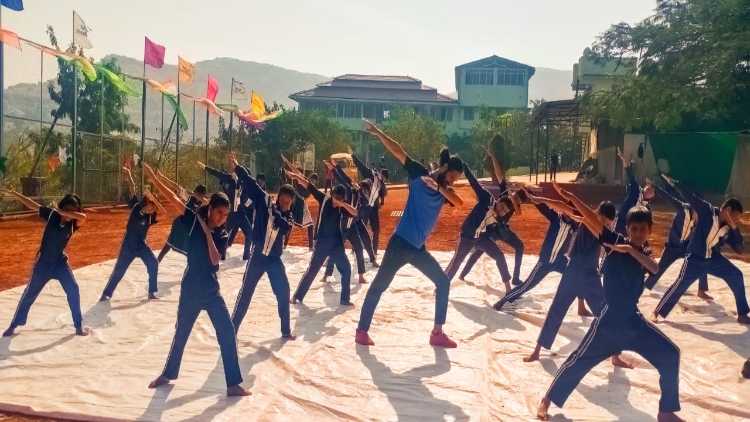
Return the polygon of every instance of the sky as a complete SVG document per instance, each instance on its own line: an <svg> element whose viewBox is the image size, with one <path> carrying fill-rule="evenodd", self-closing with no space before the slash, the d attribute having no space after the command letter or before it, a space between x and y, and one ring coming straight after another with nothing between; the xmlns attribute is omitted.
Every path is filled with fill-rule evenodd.
<svg viewBox="0 0 750 422"><path fill-rule="evenodd" d="M584 49L612 24L622 22L634 23L652 14L656 0L527 0L523 2L506 0L468 0L460 1L434 0L263 0L126 0L24 0L25 10L21 13L3 9L2 26L30 39L46 43L45 25L52 24L63 44L68 45L72 36L72 10L76 10L92 30L90 38L94 46L87 54L96 58L112 53L142 58L144 35L166 46L168 63L176 63L178 54L193 61L227 57L272 64L300 71L332 76L348 73L411 75L447 94L455 90L453 68L458 65L494 54L534 66L570 70ZM5 86L23 82L36 82L39 78L39 52L27 47L22 53L6 52ZM52 77L52 66L47 66L46 78Z"/></svg>

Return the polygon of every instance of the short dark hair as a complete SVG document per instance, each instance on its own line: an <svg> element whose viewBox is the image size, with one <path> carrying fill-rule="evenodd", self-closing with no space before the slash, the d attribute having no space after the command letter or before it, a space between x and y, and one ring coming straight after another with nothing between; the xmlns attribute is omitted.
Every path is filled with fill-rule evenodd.
<svg viewBox="0 0 750 422"><path fill-rule="evenodd" d="M211 195L208 206L213 209L220 207L229 207L230 203L229 199L225 193L221 192L216 192Z"/></svg>
<svg viewBox="0 0 750 422"><path fill-rule="evenodd" d="M285 195L289 196L294 199L296 193L293 186L290 184L283 184L279 189L278 196Z"/></svg>
<svg viewBox="0 0 750 422"><path fill-rule="evenodd" d="M741 203L737 198L731 197L726 200L723 204L721 208L723 209L727 207L728 207L734 212L744 213L743 212L743 207Z"/></svg>
<svg viewBox="0 0 750 422"><path fill-rule="evenodd" d="M601 215L611 220L615 219L617 213L616 208L611 201L602 201L597 208L597 212Z"/></svg>
<svg viewBox="0 0 750 422"><path fill-rule="evenodd" d="M464 168L464 164L462 160L456 155L451 155L448 148L443 148L440 152L440 157L439 166L447 166L447 170L452 171L463 172Z"/></svg>
<svg viewBox="0 0 750 422"><path fill-rule="evenodd" d="M316 173L312 173L309 178L312 179L319 179L319 175Z"/></svg>
<svg viewBox="0 0 750 422"><path fill-rule="evenodd" d="M68 206L71 206L80 211L82 207L81 198L77 195L72 193L68 193L59 201L58 206L61 210Z"/></svg>
<svg viewBox="0 0 750 422"><path fill-rule="evenodd" d="M749 359L744 363L742 371L742 376L747 379L750 379L750 359Z"/></svg>
<svg viewBox="0 0 750 422"><path fill-rule="evenodd" d="M650 228L653 224L653 220L652 213L647 207L638 205L633 207L627 212L626 219L626 226L635 223L647 223Z"/></svg>
<svg viewBox="0 0 750 422"><path fill-rule="evenodd" d="M198 184L194 189L194 192L198 194L204 195L208 192L207 191L206 187L202 184Z"/></svg>
<svg viewBox="0 0 750 422"><path fill-rule="evenodd" d="M265 181L266 180L266 176L262 173L259 173L256 178L256 180L261 180Z"/></svg>
<svg viewBox="0 0 750 422"><path fill-rule="evenodd" d="M346 188L342 185L340 184L335 186L332 190L332 195L338 197L345 197L346 195Z"/></svg>

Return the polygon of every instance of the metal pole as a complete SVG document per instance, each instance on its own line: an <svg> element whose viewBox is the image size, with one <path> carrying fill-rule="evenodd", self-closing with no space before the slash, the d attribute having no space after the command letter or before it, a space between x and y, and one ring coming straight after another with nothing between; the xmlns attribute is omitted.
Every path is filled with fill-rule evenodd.
<svg viewBox="0 0 750 422"><path fill-rule="evenodd" d="M545 155L545 174L544 178L545 182L547 182L547 178L549 171L549 163L550 159L549 154L549 134L550 126L549 122L548 122L545 127L546 136Z"/></svg>
<svg viewBox="0 0 750 422"><path fill-rule="evenodd" d="M232 141L233 119L233 115L234 113L230 110L229 130L228 139L228 152L232 152ZM233 102L234 78L232 77L231 81L230 92L230 104L234 105L233 104Z"/></svg>
<svg viewBox="0 0 750 422"><path fill-rule="evenodd" d="M206 109L206 114L205 137L205 164L209 166L209 111L207 106ZM207 180L208 180L207 176L208 174L207 170L204 169L204 186L208 184Z"/></svg>
<svg viewBox="0 0 750 422"><path fill-rule="evenodd" d="M164 137L164 95L162 95L161 98L161 121L160 136L160 140L163 144L165 140Z"/></svg>
<svg viewBox="0 0 750 422"><path fill-rule="evenodd" d="M180 135L180 120L181 119L177 118L176 127L176 135L175 158L175 182L179 184L179 157ZM177 90L177 109L174 116L181 112L180 105L180 96L181 98L180 89L180 84L179 65L178 67Z"/></svg>
<svg viewBox="0 0 750 422"><path fill-rule="evenodd" d="M194 147L196 143L196 103L194 99L193 101L192 124L192 141Z"/></svg>
<svg viewBox="0 0 750 422"><path fill-rule="evenodd" d="M40 112L40 123L39 121L40 129L40 141L44 137L43 120L44 120L43 113L43 74L44 52L40 49L40 108L39 106Z"/></svg>
<svg viewBox="0 0 750 422"><path fill-rule="evenodd" d="M145 148L146 126L145 128L146 114L146 67L145 60L144 58L143 69L142 92L142 105L141 110L142 114L141 129L141 134L140 157L139 164L141 168L140 193L143 194L144 190L145 180L143 168L144 152Z"/></svg>
<svg viewBox="0 0 750 422"><path fill-rule="evenodd" d="M73 72L74 79L73 102L73 111L72 134L72 145L73 149L72 154L72 169L73 173L72 184L72 192L75 193L77 189L77 116L77 98L78 90L77 69L74 64L71 64ZM75 52L75 12L73 12L73 46Z"/></svg>
<svg viewBox="0 0 750 422"><path fill-rule="evenodd" d="M539 158L541 131L541 122L537 127L535 151L535 184L537 184L538 186L539 180Z"/></svg>
<svg viewBox="0 0 750 422"><path fill-rule="evenodd" d="M105 119L104 106L104 90L105 88L103 79L100 79L100 132L99 159L99 191L100 195L103 194L103 180L104 176L103 159L103 144Z"/></svg>
<svg viewBox="0 0 750 422"><path fill-rule="evenodd" d="M4 55L4 43L0 40L0 158L3 154L4 126L4 62L5 64ZM0 6L0 28L2 25L2 6Z"/></svg>

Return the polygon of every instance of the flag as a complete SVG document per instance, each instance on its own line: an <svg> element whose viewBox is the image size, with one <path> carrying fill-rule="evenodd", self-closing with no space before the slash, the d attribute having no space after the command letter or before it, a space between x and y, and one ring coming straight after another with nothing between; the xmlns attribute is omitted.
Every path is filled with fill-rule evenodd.
<svg viewBox="0 0 750 422"><path fill-rule="evenodd" d="M4 6L12 10L18 11L22 11L24 9L22 0L0 0L0 5Z"/></svg>
<svg viewBox="0 0 750 422"><path fill-rule="evenodd" d="M217 80L210 75L208 77L207 85L206 98L210 100L211 102L215 102L217 94L219 89Z"/></svg>
<svg viewBox="0 0 750 422"><path fill-rule="evenodd" d="M57 155L61 162L66 162L68 158L67 151L67 150L65 147L61 146L59 146Z"/></svg>
<svg viewBox="0 0 750 422"><path fill-rule="evenodd" d="M97 79L97 74L96 70L92 64L87 58L80 56L74 56L72 59L74 65L81 70L84 75L89 81L93 81Z"/></svg>
<svg viewBox="0 0 750 422"><path fill-rule="evenodd" d="M0 28L0 42L11 47L15 47L16 49L21 50L21 46L20 41L17 34L14 32Z"/></svg>
<svg viewBox="0 0 750 422"><path fill-rule="evenodd" d="M74 43L81 48L85 49L89 49L94 47L88 38L88 33L92 30L85 23L78 14L74 10L73 14L74 20Z"/></svg>
<svg viewBox="0 0 750 422"><path fill-rule="evenodd" d="M165 51L165 47L156 43L152 42L148 37L145 37L144 58L144 63L151 66L155 68L162 68L164 64Z"/></svg>
<svg viewBox="0 0 750 422"><path fill-rule="evenodd" d="M176 91L174 83L170 81L167 81L163 83L151 79L147 79L146 82L149 86L158 91L162 93L176 95Z"/></svg>
<svg viewBox="0 0 750 422"><path fill-rule="evenodd" d="M266 110L264 100L262 96L254 92L253 92L251 96L250 108L250 112L259 118L266 114Z"/></svg>
<svg viewBox="0 0 750 422"><path fill-rule="evenodd" d="M187 83L192 83L193 78L194 74L194 64L189 62L178 55L178 71L179 81Z"/></svg>
<svg viewBox="0 0 750 422"><path fill-rule="evenodd" d="M246 93L246 89L243 82L236 80L234 80L234 84L232 88L234 93L240 94L244 94Z"/></svg>
<svg viewBox="0 0 750 422"><path fill-rule="evenodd" d="M48 168L50 173L54 172L60 167L61 163L60 156L56 153L51 155L50 155L47 160Z"/></svg>
<svg viewBox="0 0 750 422"><path fill-rule="evenodd" d="M184 114L178 104L176 95L171 94L167 93L161 93L171 106L173 110L177 115L179 122L180 126L184 129L188 128L187 120Z"/></svg>
<svg viewBox="0 0 750 422"><path fill-rule="evenodd" d="M233 113L238 113L240 110L238 106L234 104L216 104L217 107L224 111L230 112Z"/></svg>
<svg viewBox="0 0 750 422"><path fill-rule="evenodd" d="M95 65L95 69L105 77L114 88L120 92L130 96L138 96L139 94L124 81L121 77L110 70L104 66L100 65Z"/></svg>

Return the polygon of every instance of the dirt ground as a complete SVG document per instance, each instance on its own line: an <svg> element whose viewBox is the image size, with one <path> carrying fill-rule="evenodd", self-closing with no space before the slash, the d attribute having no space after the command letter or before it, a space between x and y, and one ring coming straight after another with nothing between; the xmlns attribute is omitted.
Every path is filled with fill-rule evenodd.
<svg viewBox="0 0 750 422"><path fill-rule="evenodd" d="M90 212L87 223L72 239L67 251L73 268L77 268L117 257L129 211L122 208ZM43 222L37 217L0 221L0 237L7 245L0 249L0 291L27 283L43 230ZM428 242L428 250L453 250L458 237L459 227L475 202L470 188L464 185L458 187L459 194L466 199L464 207L456 208L448 206L444 207L437 225ZM547 227L547 220L531 205L523 205L521 216L514 216L510 225L524 242L526 254L537 254ZM381 232L379 249L384 249L400 216L393 212L402 210L408 193L407 189L395 187L390 190L384 207L381 211ZM655 224L652 236L652 244L658 257L674 213L658 202L653 205L655 209ZM610 199L618 203L622 196L622 190L615 188L595 188L587 187L584 195L591 204L603 199ZM168 234L171 222L165 218L149 230L148 243L155 250L163 246ZM302 230L294 230L290 244L302 246L307 245L306 232ZM0 414L0 421L25 422L44 420ZM750 219L747 214L743 220L743 233L750 233L750 227L746 224ZM317 202L310 200L311 210L316 214ZM731 257L748 260L746 255ZM574 186L573 191L580 190L581 186ZM103 279L109 274L102 274ZM239 243L243 241L240 235Z"/></svg>

